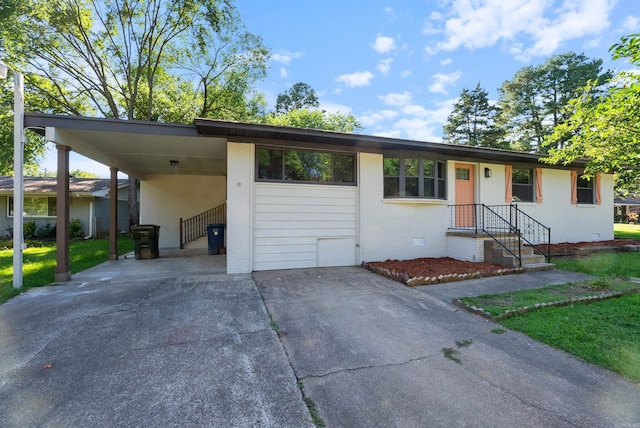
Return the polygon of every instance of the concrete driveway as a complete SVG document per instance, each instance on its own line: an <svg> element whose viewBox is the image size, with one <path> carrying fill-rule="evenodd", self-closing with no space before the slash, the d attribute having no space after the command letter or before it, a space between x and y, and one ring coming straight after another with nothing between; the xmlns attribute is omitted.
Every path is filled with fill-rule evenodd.
<svg viewBox="0 0 640 428"><path fill-rule="evenodd" d="M251 275L224 275L224 256L197 255L187 251L171 254L161 251L161 258L153 260L124 260L109 262L74 276L70 284L32 289L0 306L0 427L58 426L63 427L124 426L301 427L313 425L290 366L276 335Z"/></svg>
<svg viewBox="0 0 640 428"><path fill-rule="evenodd" d="M451 293L457 295L499 290L506 286L528 287L569 280L563 273L529 274L412 289L355 267L263 272L247 275L224 275L224 256L209 256L187 251L161 252L161 259L112 261L74 276L70 284L33 289L0 306L0 427L53 426L201 426L224 427L307 427L314 426L297 383L302 382L304 394L316 404L319 415L330 427L505 426L640 427L640 388L622 378L512 332L500 335L490 332L498 326L447 304ZM279 327L280 342L272 327L268 310Z"/></svg>
<svg viewBox="0 0 640 428"><path fill-rule="evenodd" d="M263 272L255 273L254 278L270 313L279 326L279 335L297 378L303 385L304 394L316 404L319 415L329 427L434 427L467 426L503 427L640 427L640 388L619 376L534 341L523 335L512 331L502 334L491 332L499 326L447 304L447 286L410 288L357 268L337 268ZM546 281L565 281L555 273L536 273L497 278L468 283L479 295L484 290L499 289L507 282L529 286L544 286Z"/></svg>

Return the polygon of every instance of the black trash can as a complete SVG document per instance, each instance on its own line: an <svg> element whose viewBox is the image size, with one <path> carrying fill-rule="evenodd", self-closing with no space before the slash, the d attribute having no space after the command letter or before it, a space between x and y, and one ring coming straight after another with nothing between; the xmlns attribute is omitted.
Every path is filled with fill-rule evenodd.
<svg viewBox="0 0 640 428"><path fill-rule="evenodd" d="M132 228L132 235L134 240L135 260L146 259L154 259L159 257L159 252L158 243L160 226L156 225L137 225Z"/></svg>
<svg viewBox="0 0 640 428"><path fill-rule="evenodd" d="M224 248L224 224L210 224L207 226L208 244L208 254L210 255L221 254Z"/></svg>

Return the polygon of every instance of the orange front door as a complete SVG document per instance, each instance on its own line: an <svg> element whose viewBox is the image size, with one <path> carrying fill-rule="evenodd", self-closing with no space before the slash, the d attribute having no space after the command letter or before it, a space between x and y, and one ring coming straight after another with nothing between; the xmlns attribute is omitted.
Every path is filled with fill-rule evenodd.
<svg viewBox="0 0 640 428"><path fill-rule="evenodd" d="M475 208L473 204L475 203L474 194L474 165L468 164L455 164L455 195L456 213L455 215L456 227L475 227Z"/></svg>

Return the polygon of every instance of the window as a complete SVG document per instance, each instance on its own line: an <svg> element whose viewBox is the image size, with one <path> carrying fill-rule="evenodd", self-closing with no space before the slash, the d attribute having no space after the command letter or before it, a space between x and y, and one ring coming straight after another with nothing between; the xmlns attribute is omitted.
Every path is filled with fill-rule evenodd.
<svg viewBox="0 0 640 428"><path fill-rule="evenodd" d="M590 180L581 177L577 177L577 204L594 204L594 180Z"/></svg>
<svg viewBox="0 0 640 428"><path fill-rule="evenodd" d="M257 179L267 181L280 181L303 182L334 184L355 184L355 155L301 150L257 148L256 152L257 174Z"/></svg>
<svg viewBox="0 0 640 428"><path fill-rule="evenodd" d="M391 198L397 197L406 198L423 198L446 199L446 175L445 162L429 159L406 157L385 157L383 162L384 184L384 198Z"/></svg>
<svg viewBox="0 0 640 428"><path fill-rule="evenodd" d="M532 168L512 168L512 200L516 202L534 202L534 176Z"/></svg>
<svg viewBox="0 0 640 428"><path fill-rule="evenodd" d="M56 217L56 197L24 197L24 215L27 217ZM8 196L8 216L14 216L14 202L13 197Z"/></svg>

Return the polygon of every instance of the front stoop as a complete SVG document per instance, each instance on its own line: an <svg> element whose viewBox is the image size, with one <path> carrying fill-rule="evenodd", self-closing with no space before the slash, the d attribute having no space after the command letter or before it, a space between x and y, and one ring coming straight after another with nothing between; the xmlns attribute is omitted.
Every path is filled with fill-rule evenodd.
<svg viewBox="0 0 640 428"><path fill-rule="evenodd" d="M518 261L516 257L511 254L496 242L491 240L484 241L484 258L486 262L503 266L512 267L518 267ZM521 247L521 267L526 271L554 270L556 266L551 263L546 263L544 255L535 254L533 248L525 246ZM513 252L517 252L516 248Z"/></svg>

